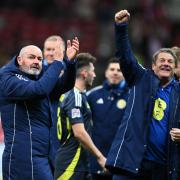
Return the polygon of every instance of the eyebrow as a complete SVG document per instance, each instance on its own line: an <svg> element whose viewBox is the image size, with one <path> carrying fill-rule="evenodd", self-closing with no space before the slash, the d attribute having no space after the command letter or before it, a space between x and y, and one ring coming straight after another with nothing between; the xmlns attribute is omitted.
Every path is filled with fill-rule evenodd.
<svg viewBox="0 0 180 180"><path fill-rule="evenodd" d="M27 56L31 56L39 58L44 58L41 56L37 56L33 54L27 54Z"/></svg>

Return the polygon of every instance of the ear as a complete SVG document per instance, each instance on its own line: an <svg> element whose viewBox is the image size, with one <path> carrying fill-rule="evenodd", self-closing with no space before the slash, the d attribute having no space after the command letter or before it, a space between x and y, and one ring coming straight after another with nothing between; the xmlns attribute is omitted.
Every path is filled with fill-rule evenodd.
<svg viewBox="0 0 180 180"><path fill-rule="evenodd" d="M19 55L17 58L17 61L20 67L22 64L22 59Z"/></svg>
<svg viewBox="0 0 180 180"><path fill-rule="evenodd" d="M152 63L152 68L153 72L155 68L155 64L153 63Z"/></svg>
<svg viewBox="0 0 180 180"><path fill-rule="evenodd" d="M81 76L84 78L86 78L87 74L87 72L84 68L81 72Z"/></svg>
<svg viewBox="0 0 180 180"><path fill-rule="evenodd" d="M105 72L105 76L107 79L107 69Z"/></svg>

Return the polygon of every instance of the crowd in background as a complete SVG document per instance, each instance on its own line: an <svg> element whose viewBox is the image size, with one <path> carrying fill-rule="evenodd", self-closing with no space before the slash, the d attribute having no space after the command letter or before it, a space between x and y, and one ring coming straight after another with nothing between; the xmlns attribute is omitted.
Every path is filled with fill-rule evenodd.
<svg viewBox="0 0 180 180"><path fill-rule="evenodd" d="M15 0L2 0L0 3L0 36L2 42L0 46L0 66L7 62L13 54L17 52L23 45L32 44L36 44L41 47L45 38L53 34L59 34L65 38L68 37L74 37L74 34L78 35L81 44L80 51L84 52L87 51L97 56L98 60L96 64L98 71L97 77L94 85L99 84L103 77L103 62L114 54L114 38L112 22L113 16L116 11L120 9L128 9L133 16L130 25L130 34L132 41L134 51L136 55L146 67L149 67L151 63L151 54L161 47L167 47L178 46L180 43L180 36L178 32L180 27L179 22L180 17L179 13L179 1L175 0L169 1L171 0L162 1L148 0L144 1L140 0L136 0L132 1L128 0L124 1L110 0L101 1L95 0L78 0L74 1L70 0L64 0L60 1L56 0L51 1L45 0L41 0L37 1L33 0Z"/></svg>
<svg viewBox="0 0 180 180"><path fill-rule="evenodd" d="M1 39L0 52L0 66L1 66L8 62L14 54L18 52L22 46L29 44L35 44L42 47L44 39L50 35L54 34L58 34L62 36L66 39L67 37L72 38L76 33L81 43L80 48L80 52L89 52L97 57L96 67L97 77L95 80L94 86L100 83L104 77L105 61L110 57L114 55L114 35L113 22L112 20L116 11L124 8L129 10L133 16L129 26L132 45L134 53L145 67L150 67L151 63L151 55L157 50L162 47L167 47L180 46L180 37L179 33L180 27L179 21L180 17L179 11L180 7L180 1L176 0L132 0L134 1L127 0L123 1L113 0L106 0L102 1L94 0L78 0L74 1L70 0L55 0L51 1L45 0L15 0L1 0L0 5L0 35ZM0 134L0 142L3 143L3 134Z"/></svg>

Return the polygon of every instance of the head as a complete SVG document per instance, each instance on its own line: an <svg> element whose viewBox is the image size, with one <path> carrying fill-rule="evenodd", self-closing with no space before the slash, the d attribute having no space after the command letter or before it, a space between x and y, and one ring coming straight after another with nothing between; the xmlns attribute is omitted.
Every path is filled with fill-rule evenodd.
<svg viewBox="0 0 180 180"><path fill-rule="evenodd" d="M55 49L59 49L61 51L65 52L65 43L63 39L60 36L54 35L49 37L45 40L44 44L44 48L43 51L44 57L48 62L48 64L51 64L54 60L55 58L54 57Z"/></svg>
<svg viewBox="0 0 180 180"><path fill-rule="evenodd" d="M29 45L22 48L20 52L18 58L17 56L17 60L20 70L28 74L33 75L39 75L41 73L42 67L42 58L43 60L42 51L38 47L33 45Z"/></svg>
<svg viewBox="0 0 180 180"><path fill-rule="evenodd" d="M79 53L77 56L77 68L76 79L80 79L80 80L84 81L85 87L86 88L91 87L94 79L96 77L95 73L94 69L95 70L93 63L96 61L96 58L89 53Z"/></svg>
<svg viewBox="0 0 180 180"><path fill-rule="evenodd" d="M157 75L161 82L161 84L168 84L166 83L170 82L174 75L175 69L177 65L177 58L175 54L172 50L173 49L167 48L163 48L159 50L153 55L153 59L152 68L155 74Z"/></svg>
<svg viewBox="0 0 180 180"><path fill-rule="evenodd" d="M177 65L175 69L175 73L179 81L180 81L180 48L178 47L172 47L173 52L176 54L177 60Z"/></svg>
<svg viewBox="0 0 180 180"><path fill-rule="evenodd" d="M113 57L114 58L109 59L107 67L105 72L105 76L110 85L116 85L120 83L120 81L124 79L123 75L121 71L119 62L117 58Z"/></svg>

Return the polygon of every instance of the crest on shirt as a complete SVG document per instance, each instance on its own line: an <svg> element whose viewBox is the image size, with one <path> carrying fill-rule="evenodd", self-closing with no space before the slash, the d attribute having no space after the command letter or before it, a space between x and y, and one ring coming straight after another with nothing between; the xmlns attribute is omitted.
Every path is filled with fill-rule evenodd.
<svg viewBox="0 0 180 180"><path fill-rule="evenodd" d="M126 101L123 99L121 99L117 101L117 108L120 109L124 109L126 106Z"/></svg>
<svg viewBox="0 0 180 180"><path fill-rule="evenodd" d="M81 117L81 114L79 109L75 108L74 107L71 111L71 117L73 118L77 118Z"/></svg>
<svg viewBox="0 0 180 180"><path fill-rule="evenodd" d="M155 100L154 110L153 111L153 115L154 119L158 120L159 121L163 119L164 117L165 112L164 114L164 112L167 107L167 105L165 101L163 99L159 98Z"/></svg>
<svg viewBox="0 0 180 180"><path fill-rule="evenodd" d="M104 102L102 98L100 98L95 102L98 104L103 104Z"/></svg>

